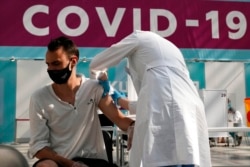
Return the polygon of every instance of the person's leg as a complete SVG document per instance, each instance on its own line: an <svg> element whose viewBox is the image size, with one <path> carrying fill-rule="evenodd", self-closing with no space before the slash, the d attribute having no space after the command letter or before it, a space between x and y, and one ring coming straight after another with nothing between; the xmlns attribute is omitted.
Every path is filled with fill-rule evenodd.
<svg viewBox="0 0 250 167"><path fill-rule="evenodd" d="M240 145L242 141L242 136L239 136L237 132L236 136L237 146L241 146Z"/></svg>
<svg viewBox="0 0 250 167"><path fill-rule="evenodd" d="M162 166L165 167L196 167L196 165L191 165L193 164L189 165L176 165L166 166Z"/></svg>
<svg viewBox="0 0 250 167"><path fill-rule="evenodd" d="M90 167L111 167L111 164L105 160L101 159L87 158L77 157L72 159L73 161L82 162Z"/></svg>
<svg viewBox="0 0 250 167"><path fill-rule="evenodd" d="M237 138L237 136L235 132L230 132L228 133L232 136L234 143L235 146L239 144L236 143L238 143Z"/></svg>
<svg viewBox="0 0 250 167"><path fill-rule="evenodd" d="M235 133L235 132L229 132L230 136L231 135L234 139L236 134Z"/></svg>
<svg viewBox="0 0 250 167"><path fill-rule="evenodd" d="M33 164L33 166L31 167L63 167L61 166L54 161L49 159L41 159L37 161Z"/></svg>

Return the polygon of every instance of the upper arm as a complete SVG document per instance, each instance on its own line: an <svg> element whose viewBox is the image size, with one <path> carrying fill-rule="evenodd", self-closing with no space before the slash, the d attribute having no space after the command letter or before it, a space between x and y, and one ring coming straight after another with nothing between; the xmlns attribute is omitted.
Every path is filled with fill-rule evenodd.
<svg viewBox="0 0 250 167"><path fill-rule="evenodd" d="M44 116L41 110L42 110L39 106L36 99L37 98L31 97L29 108L30 126L30 135L31 133L30 142L30 149L29 151L32 156L33 156L42 148L50 145L48 142L49 134L47 125L47 120Z"/></svg>

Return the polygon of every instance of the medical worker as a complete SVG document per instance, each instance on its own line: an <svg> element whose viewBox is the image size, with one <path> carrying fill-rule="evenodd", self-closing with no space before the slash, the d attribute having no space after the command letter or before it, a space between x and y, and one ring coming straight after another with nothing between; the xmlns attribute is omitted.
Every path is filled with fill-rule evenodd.
<svg viewBox="0 0 250 167"><path fill-rule="evenodd" d="M208 132L204 109L204 106L190 77L182 54L178 48L172 43L153 32L137 30L109 48L95 56L91 62L90 67L92 74L100 71L104 71L109 67L117 65L122 59L127 58L129 66L127 71L130 75L137 93L138 97L136 108L136 122L134 126L134 132L130 154L130 167L138 167L189 166L210 167L211 163Z"/></svg>

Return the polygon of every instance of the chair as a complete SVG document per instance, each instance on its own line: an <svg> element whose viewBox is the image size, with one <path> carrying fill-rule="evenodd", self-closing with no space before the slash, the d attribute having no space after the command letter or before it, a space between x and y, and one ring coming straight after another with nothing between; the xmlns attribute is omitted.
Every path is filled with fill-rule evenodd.
<svg viewBox="0 0 250 167"><path fill-rule="evenodd" d="M110 118L108 118L103 114L98 114L101 126L103 127L107 126L114 127L114 123L113 122L108 119ZM111 131L112 130L108 131L110 134L112 138L113 136L113 130Z"/></svg>
<svg viewBox="0 0 250 167"><path fill-rule="evenodd" d="M113 152L112 154L113 150L113 130L102 130L106 149L106 150L109 162L109 163L113 164ZM109 126L114 127L114 123L107 118L104 114L99 114L99 117L100 123L102 127L105 126Z"/></svg>
<svg viewBox="0 0 250 167"><path fill-rule="evenodd" d="M29 167L29 165L26 159L23 155L22 153L21 153L13 147L12 146L4 145L0 145L0 161L1 167Z"/></svg>

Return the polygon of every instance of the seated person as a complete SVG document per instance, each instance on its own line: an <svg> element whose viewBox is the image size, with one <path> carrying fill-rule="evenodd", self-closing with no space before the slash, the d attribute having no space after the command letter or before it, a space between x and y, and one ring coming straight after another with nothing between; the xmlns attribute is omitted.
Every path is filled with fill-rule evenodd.
<svg viewBox="0 0 250 167"><path fill-rule="evenodd" d="M79 58L79 51L73 41L65 37L59 37L53 40L48 44L48 48L45 59L49 76L53 82L39 89L33 93L30 99L29 111L30 121L30 131L31 137L30 142L29 155L39 159L32 167L44 166L49 167L110 167L114 165L109 163L97 110L99 109L115 124L125 132L134 121L124 116L120 110L115 106L112 99L107 92L110 91L104 89L97 80L88 79L83 76L76 73L76 69Z"/></svg>

